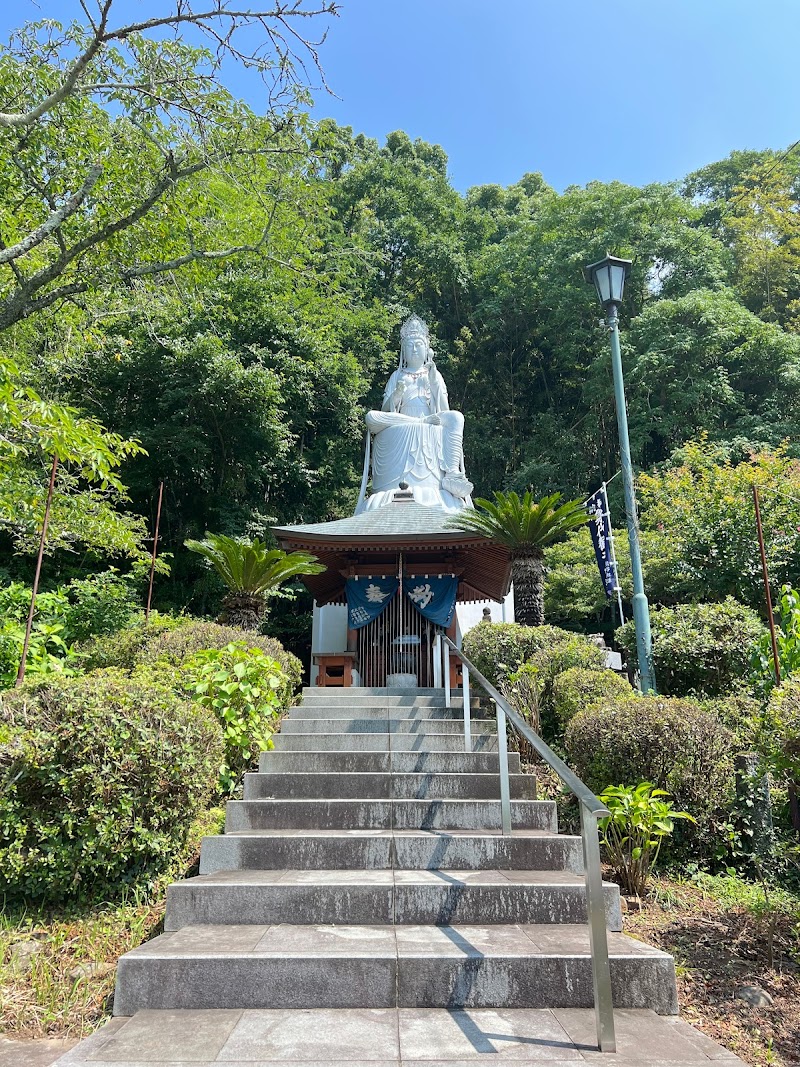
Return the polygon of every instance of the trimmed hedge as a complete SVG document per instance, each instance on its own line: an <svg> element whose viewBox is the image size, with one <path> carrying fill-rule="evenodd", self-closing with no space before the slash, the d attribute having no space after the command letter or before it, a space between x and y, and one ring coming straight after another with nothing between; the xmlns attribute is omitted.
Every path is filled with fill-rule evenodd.
<svg viewBox="0 0 800 1067"><path fill-rule="evenodd" d="M182 699L149 672L139 669L130 674L111 669L75 677L51 676L28 687L0 695L0 889L8 898L53 902L118 894L127 885L147 883L165 871L183 851L191 824L213 796L223 755L222 731L212 711Z"/></svg>
<svg viewBox="0 0 800 1067"><path fill-rule="evenodd" d="M140 615L134 622L113 633L97 636L78 645L76 649L84 670L88 671L110 668L118 668L124 670L131 670L135 667L144 648L160 634L186 624L183 618L160 614L153 611L148 622L144 622L144 616Z"/></svg>
<svg viewBox="0 0 800 1067"><path fill-rule="evenodd" d="M667 695L709 697L723 696L747 683L751 648L766 630L755 612L730 597L721 603L680 604L674 607L653 609L651 616L654 667L659 690ZM616 632L617 641L625 650L630 663L638 664L634 622L630 621Z"/></svg>
<svg viewBox="0 0 800 1067"><path fill-rule="evenodd" d="M258 649L278 662L287 679L279 694L279 704L284 708L289 706L302 680L303 668L299 659L284 649L276 639L231 626L221 625L213 622L153 614L148 625L141 619L134 625L110 635L97 638L84 644L79 650L85 669L112 668L131 670L138 664L153 667L159 664L175 671L199 652L211 649L221 650L234 643Z"/></svg>
<svg viewBox="0 0 800 1067"><path fill-rule="evenodd" d="M656 697L641 697L637 699L604 700L581 711L569 723L564 738L569 763L590 788L599 794L609 785L633 785L646 781L669 791L678 809L686 811L698 820L698 827L682 826L681 836L711 839L718 815L724 817L730 807L734 785L732 755L734 751L733 736L716 715L692 700Z"/></svg>
<svg viewBox="0 0 800 1067"><path fill-rule="evenodd" d="M573 666L563 671L554 678L552 684L552 706L555 719L565 729L575 715L594 704L606 700L637 700L638 694L626 679L610 670L600 670L579 666Z"/></svg>
<svg viewBox="0 0 800 1067"><path fill-rule="evenodd" d="M498 686L523 663L531 659L536 653L575 639L577 634L548 625L529 627L514 623L495 623L481 622L466 633L463 640L463 651L489 680Z"/></svg>

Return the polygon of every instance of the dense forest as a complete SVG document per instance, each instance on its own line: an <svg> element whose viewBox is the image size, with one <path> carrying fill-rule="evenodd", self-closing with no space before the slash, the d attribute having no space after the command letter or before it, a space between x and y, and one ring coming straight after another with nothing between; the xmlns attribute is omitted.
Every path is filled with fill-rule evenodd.
<svg viewBox="0 0 800 1067"><path fill-rule="evenodd" d="M102 73L114 92L74 92L28 123L0 125L0 310L3 411L17 429L31 426L30 405L56 417L66 404L97 437L94 461L78 450L59 467L44 585L116 566L125 572L146 558L160 480L164 482L161 550L171 569L156 583L159 606L213 611L220 590L183 543L208 531L262 537L272 523L326 520L351 513L361 475L365 406L377 403L397 357L399 324L412 310L427 319L452 404L465 413L467 472L480 496L508 488L582 496L618 471L616 423L606 337L595 295L581 269L608 251L634 259L621 320L634 464L652 478L642 489L654 534L670 524L670 473L693 461L735 473L756 452L788 486L800 435L800 151L742 150L669 184L592 183L556 191L536 169L535 152L516 184L453 188L445 150L395 131L381 144L332 121L310 121L299 100L260 117L202 73L209 58L182 42L129 38L126 51L107 53ZM4 437L7 476L0 501L1 565L8 578L29 578L58 427L48 423L50 438ZM35 104L56 78L40 28L20 32L0 64L0 91L21 112ZM568 604L555 614L572 623L597 610L562 551L552 565ZM656 600L690 598L700 572L658 579L659 552L652 555ZM167 64L182 89L156 104L131 88ZM738 572L716 592L755 602ZM779 552L778 577L792 577L795 537ZM613 502L622 526L620 493Z"/></svg>

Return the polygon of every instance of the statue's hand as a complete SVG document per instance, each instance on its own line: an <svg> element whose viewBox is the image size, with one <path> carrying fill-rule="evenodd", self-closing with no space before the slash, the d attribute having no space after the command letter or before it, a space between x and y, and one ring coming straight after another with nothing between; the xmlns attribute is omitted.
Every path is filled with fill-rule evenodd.
<svg viewBox="0 0 800 1067"><path fill-rule="evenodd" d="M434 413L424 417L423 422L427 424L434 425L441 425L441 419L437 413Z"/></svg>
<svg viewBox="0 0 800 1067"><path fill-rule="evenodd" d="M399 407L406 390L406 383L401 378L395 387L392 396L393 404L397 407Z"/></svg>

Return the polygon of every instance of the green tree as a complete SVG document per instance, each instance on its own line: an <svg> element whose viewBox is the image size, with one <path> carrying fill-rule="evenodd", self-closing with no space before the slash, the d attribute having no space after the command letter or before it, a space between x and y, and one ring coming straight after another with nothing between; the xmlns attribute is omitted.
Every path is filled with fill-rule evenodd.
<svg viewBox="0 0 800 1067"><path fill-rule="evenodd" d="M542 626L544 622L544 548L587 522L586 510L580 500L561 502L562 496L558 492L535 502L529 490L521 499L514 491L508 493L496 492L494 501L477 498L478 510L465 510L457 514L452 521L453 527L481 534L507 547L511 554L515 595L515 616L522 625Z"/></svg>
<svg viewBox="0 0 800 1067"><path fill-rule="evenodd" d="M737 287L748 307L765 319L782 323L800 331L800 199L797 178L788 167L779 160L759 163L743 176L741 182L732 190L730 209L726 222L732 237L737 266Z"/></svg>
<svg viewBox="0 0 800 1067"><path fill-rule="evenodd" d="M281 586L296 576L319 573L325 569L312 554L301 552L287 553L279 549L268 550L265 544L256 538L248 545L224 535L207 533L203 541L188 540L186 547L204 557L219 574L229 591L226 595L220 620L246 630L257 630L266 611L268 597L275 594Z"/></svg>
<svg viewBox="0 0 800 1067"><path fill-rule="evenodd" d="M293 107L304 52L316 63L316 48L305 41L297 23L313 15L335 14L335 3L277 2L270 8L232 8L223 0L198 11L190 2L170 3L157 17L125 23L115 22L114 0L97 0L81 6L89 25L44 20L18 30L0 53L0 98L13 103L14 110L0 113L0 186L9 191L0 210L0 330L44 310L123 283L136 288L163 274L269 246L285 203L308 187L296 175L295 159L307 156L307 144ZM259 117L230 95L219 79L220 64L226 57L262 71L269 84L267 116ZM187 28L206 36L212 48L191 47L178 34ZM236 218L230 210L236 188Z"/></svg>
<svg viewBox="0 0 800 1067"><path fill-rule="evenodd" d="M653 555L659 555L659 541L671 563L663 583L671 592L671 600L722 600L729 595L763 612L764 598L761 565L753 506L752 486L760 488L762 513L770 577L777 584L800 584L800 463L790 458L784 449L747 453L747 458L737 463L726 450L703 439L685 445L663 469L638 476L641 527L650 532Z"/></svg>
<svg viewBox="0 0 800 1067"><path fill-rule="evenodd" d="M773 324L764 322L741 304L732 289L698 289L674 299L662 299L648 304L627 330L626 341L632 350L627 371L632 451L641 465L660 461L686 441L687 432L707 432L710 439L736 445L741 453L744 445L777 447L785 437L795 437L800 427L800 339Z"/></svg>
<svg viewBox="0 0 800 1067"><path fill-rule="evenodd" d="M121 510L129 498L117 471L126 458L143 452L138 442L105 430L97 421L81 417L73 407L45 400L23 380L19 368L11 361L0 357L0 460L4 472L0 485L0 528L6 529L17 552L36 552L41 530L51 465L55 456L59 462L45 550L88 548L98 555L119 554L135 557L143 554L144 520Z"/></svg>
<svg viewBox="0 0 800 1067"><path fill-rule="evenodd" d="M671 186L651 185L641 189L617 183L592 183L584 189L570 188L560 195L532 180L525 190L514 189L516 217L496 194L468 198L466 232L488 233L489 240L469 248L470 311L451 343L456 356L445 364L453 369L451 392L461 399L467 418L466 450L471 459L470 475L478 487L497 484L544 493L562 489L577 496L593 482L608 478L617 470L616 423L608 349L595 294L584 282L581 267L603 255L608 248L635 253L633 271L627 287L623 316L635 318L648 304L681 296L698 287L716 288L727 282L729 257L724 245L694 222L698 213Z"/></svg>

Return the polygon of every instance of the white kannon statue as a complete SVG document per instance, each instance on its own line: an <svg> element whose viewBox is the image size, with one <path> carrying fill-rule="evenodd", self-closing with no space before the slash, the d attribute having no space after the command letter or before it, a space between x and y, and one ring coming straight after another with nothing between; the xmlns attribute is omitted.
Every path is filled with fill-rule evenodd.
<svg viewBox="0 0 800 1067"><path fill-rule="evenodd" d="M402 482L413 495L415 502L425 506L436 506L455 511L472 506L470 495L473 487L464 474L463 443L464 418L460 412L450 410L446 385L434 362L427 326L418 316L412 315L401 327L401 349L398 369L393 372L387 384L381 411L369 411L366 416L368 432L363 481L356 514L391 504ZM370 466L372 474L371 495L365 496Z"/></svg>

